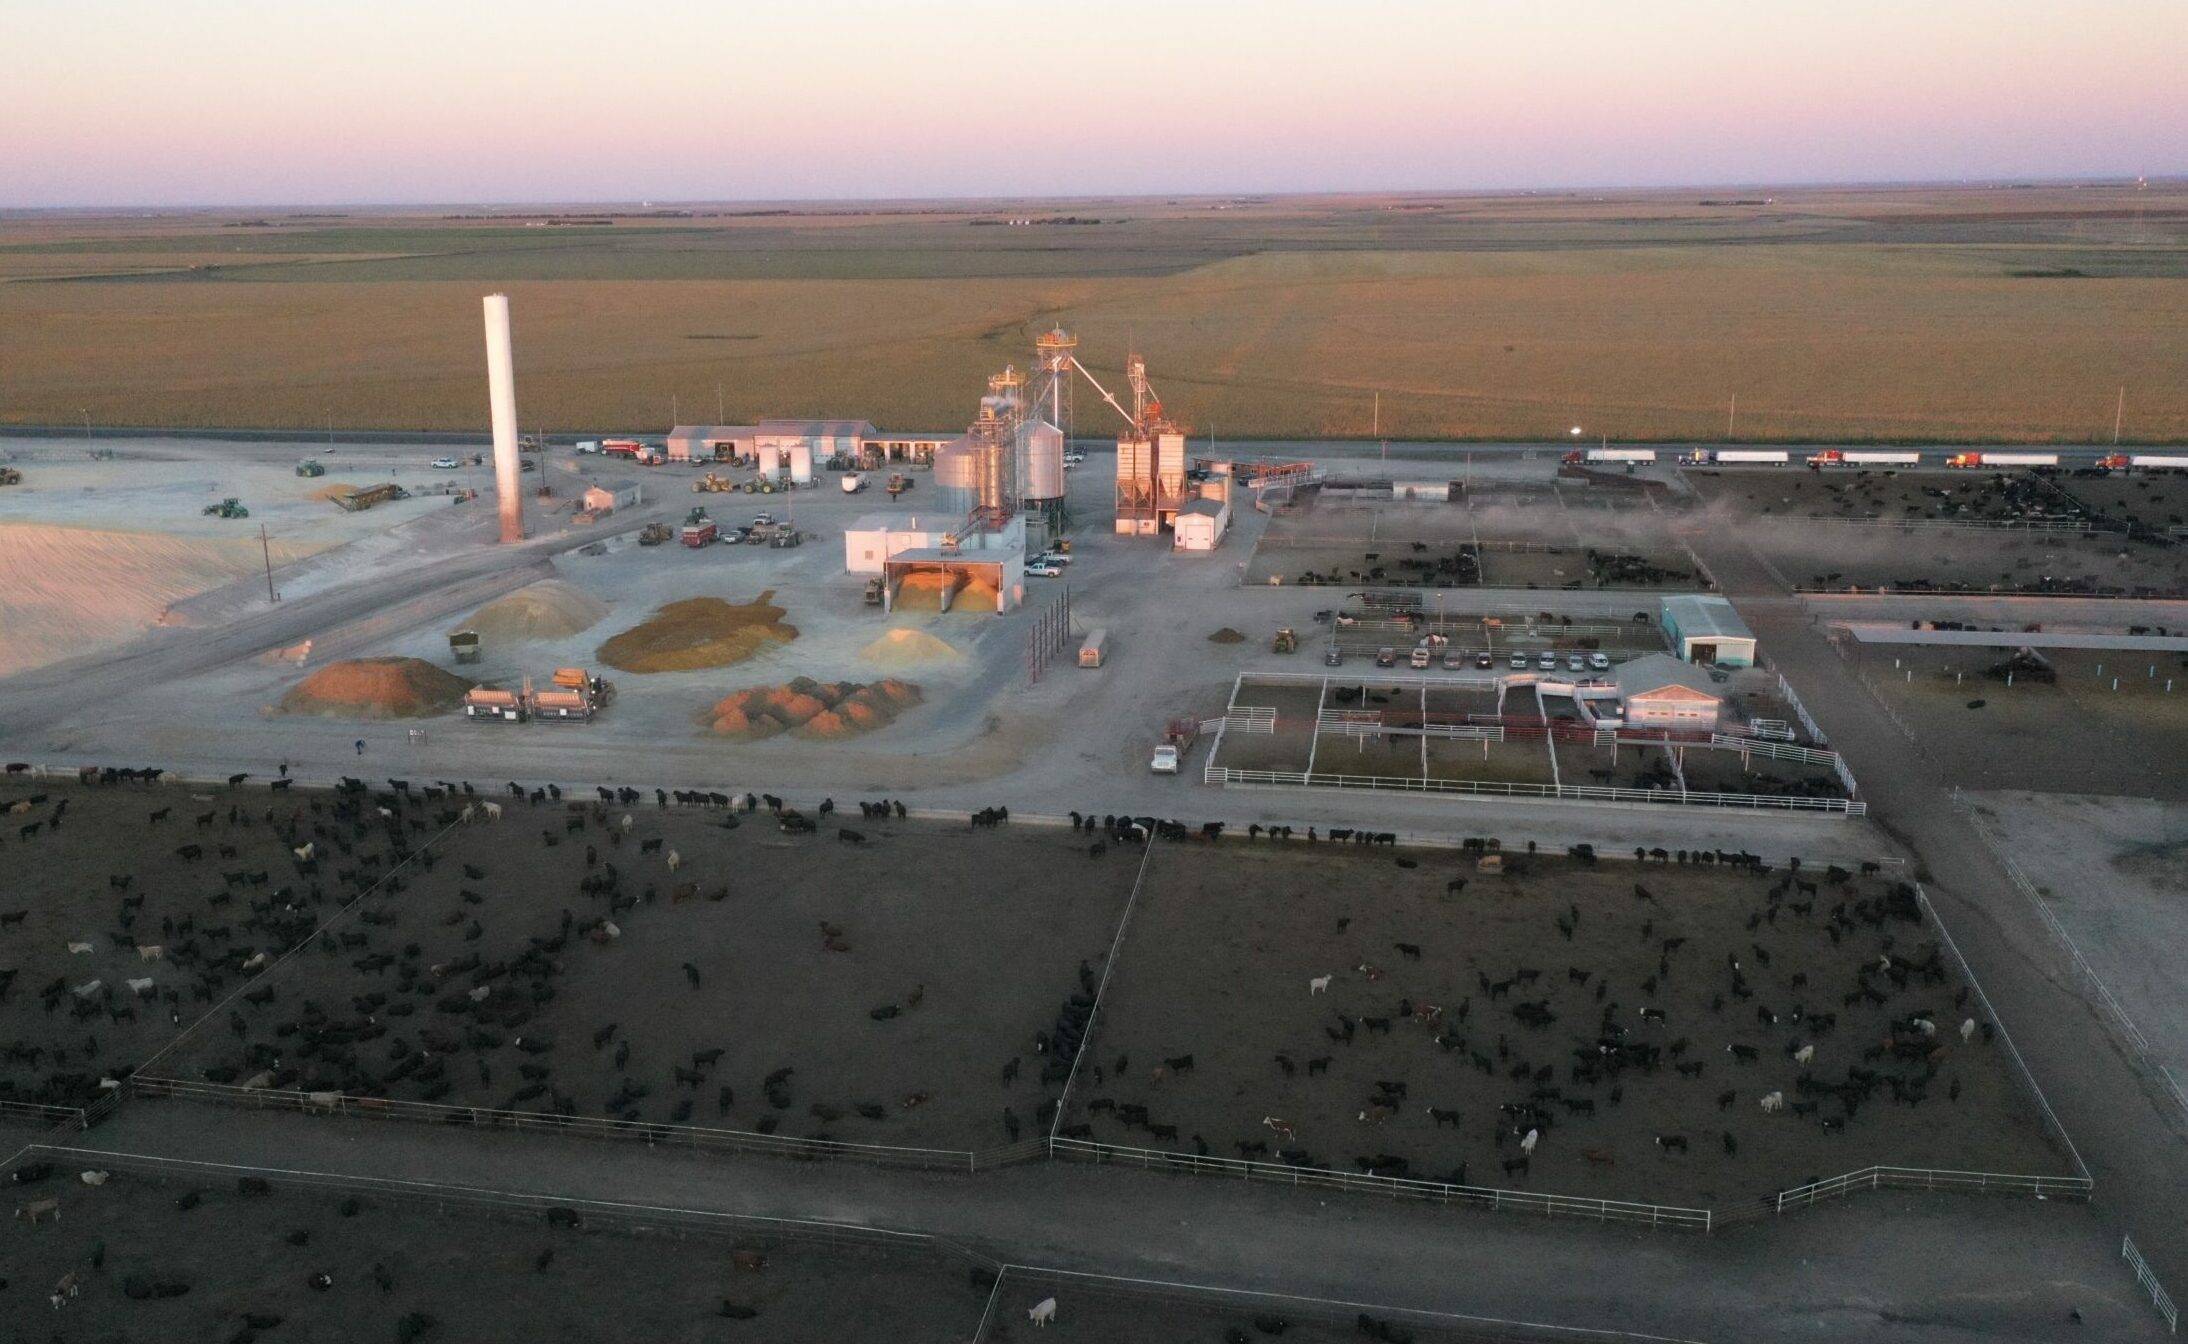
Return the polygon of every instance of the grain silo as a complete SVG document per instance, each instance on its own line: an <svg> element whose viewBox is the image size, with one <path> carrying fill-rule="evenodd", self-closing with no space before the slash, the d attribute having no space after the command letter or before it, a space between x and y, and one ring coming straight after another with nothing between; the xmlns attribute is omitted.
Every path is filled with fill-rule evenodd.
<svg viewBox="0 0 2188 1344"><path fill-rule="evenodd" d="M1029 513L1052 514L1062 508L1066 491L1066 479L1064 463L1065 435L1059 427L1042 417L1021 421L1019 437L1019 478L1023 507Z"/></svg>
<svg viewBox="0 0 2188 1344"><path fill-rule="evenodd" d="M977 453L970 439L962 436L943 445L934 455L932 482L936 491L936 506L942 516L961 520L971 513L977 502L981 472Z"/></svg>

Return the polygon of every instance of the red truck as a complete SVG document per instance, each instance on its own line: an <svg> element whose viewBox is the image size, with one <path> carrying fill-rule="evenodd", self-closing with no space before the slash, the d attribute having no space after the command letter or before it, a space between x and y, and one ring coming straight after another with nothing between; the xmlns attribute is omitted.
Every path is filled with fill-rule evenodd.
<svg viewBox="0 0 2188 1344"><path fill-rule="evenodd" d="M659 465L665 460L662 451L637 440L625 439L609 439L601 441L601 452L607 455L626 457L640 465Z"/></svg>

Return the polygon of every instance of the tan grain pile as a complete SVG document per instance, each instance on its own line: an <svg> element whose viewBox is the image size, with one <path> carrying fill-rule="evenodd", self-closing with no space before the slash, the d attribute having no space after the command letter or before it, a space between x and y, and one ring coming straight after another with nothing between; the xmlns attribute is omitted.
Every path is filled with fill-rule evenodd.
<svg viewBox="0 0 2188 1344"><path fill-rule="evenodd" d="M311 499L322 502L330 502L336 498L362 488L352 483L344 482L331 482L314 489L310 494Z"/></svg>
<svg viewBox="0 0 2188 1344"><path fill-rule="evenodd" d="M1221 627L1207 638L1211 642L1228 645L1241 643L1245 640L1245 636L1231 627Z"/></svg>
<svg viewBox="0 0 2188 1344"><path fill-rule="evenodd" d="M425 717L448 712L461 704L465 692L476 684L416 658L389 657L341 661L318 669L288 691L274 707L281 713L376 719Z"/></svg>
<svg viewBox="0 0 2188 1344"><path fill-rule="evenodd" d="M889 668L964 662L966 656L947 642L923 631L900 628L891 629L862 648L859 655L864 661L877 666Z"/></svg>
<svg viewBox="0 0 2188 1344"><path fill-rule="evenodd" d="M489 642L515 642L563 638L583 632L608 615L609 607L599 599L566 581L551 579L537 582L490 602L473 613L461 628L475 631Z"/></svg>
<svg viewBox="0 0 2188 1344"><path fill-rule="evenodd" d="M992 581L962 571L945 573L935 572L916 572L903 577L895 600L897 606L907 609L935 610L940 608L942 595L946 590L952 594L950 611L969 610L979 612L993 612L998 589Z"/></svg>
<svg viewBox="0 0 2188 1344"><path fill-rule="evenodd" d="M741 605L712 597L692 598L660 606L647 621L608 639L596 650L598 659L612 667L634 673L685 671L733 665L796 639L800 631L780 620L787 611L771 604L772 589Z"/></svg>

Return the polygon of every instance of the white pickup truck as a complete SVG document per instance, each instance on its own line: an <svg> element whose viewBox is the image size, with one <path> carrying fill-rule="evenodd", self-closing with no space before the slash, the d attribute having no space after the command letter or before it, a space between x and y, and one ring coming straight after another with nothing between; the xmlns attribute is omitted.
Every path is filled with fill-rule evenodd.
<svg viewBox="0 0 2188 1344"><path fill-rule="evenodd" d="M1150 763L1151 772L1161 774L1178 774L1180 767L1180 749L1176 744L1165 742L1154 747Z"/></svg>

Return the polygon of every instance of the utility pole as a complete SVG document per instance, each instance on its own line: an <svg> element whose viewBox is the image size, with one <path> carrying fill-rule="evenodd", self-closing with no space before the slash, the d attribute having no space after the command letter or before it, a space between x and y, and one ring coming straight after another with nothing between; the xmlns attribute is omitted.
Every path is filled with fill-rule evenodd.
<svg viewBox="0 0 2188 1344"><path fill-rule="evenodd" d="M725 421L724 406L723 385L718 380L717 385L717 425Z"/></svg>
<svg viewBox="0 0 2188 1344"><path fill-rule="evenodd" d="M1371 436L1380 437L1379 422L1379 400L1380 396L1379 390L1374 393L1373 409L1371 415Z"/></svg>
<svg viewBox="0 0 2188 1344"><path fill-rule="evenodd" d="M1728 408L1728 415L1726 437L1728 441L1732 440L1734 433L1734 425L1737 403L1737 396L1733 393Z"/></svg>
<svg viewBox="0 0 2188 1344"><path fill-rule="evenodd" d="M2124 412L2124 385L2119 390L2118 398L2116 403L2115 422L2112 440L2114 447L2118 445L2120 441Z"/></svg>
<svg viewBox="0 0 2188 1344"><path fill-rule="evenodd" d="M271 571L270 556L270 546L266 526L262 521L261 528L262 557L264 562L270 604L278 601L278 596L274 587Z"/></svg>

